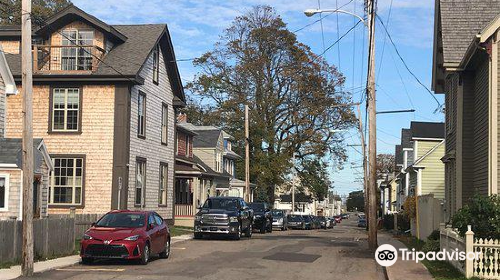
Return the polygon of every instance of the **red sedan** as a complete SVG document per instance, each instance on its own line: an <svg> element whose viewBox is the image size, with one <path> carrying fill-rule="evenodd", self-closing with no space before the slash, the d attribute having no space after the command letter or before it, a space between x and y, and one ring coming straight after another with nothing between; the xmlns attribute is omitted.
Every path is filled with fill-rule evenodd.
<svg viewBox="0 0 500 280"><path fill-rule="evenodd" d="M340 216L335 216L334 218L336 222L337 223L341 223L342 219L342 217Z"/></svg>
<svg viewBox="0 0 500 280"><path fill-rule="evenodd" d="M106 214L93 224L91 228L86 231L81 242L81 246L80 255L83 263L89 264L96 259L129 259L139 260L141 264L147 264L152 254L157 254L162 258L168 258L170 254L170 233L167 224L157 213L149 211L113 211Z"/></svg>

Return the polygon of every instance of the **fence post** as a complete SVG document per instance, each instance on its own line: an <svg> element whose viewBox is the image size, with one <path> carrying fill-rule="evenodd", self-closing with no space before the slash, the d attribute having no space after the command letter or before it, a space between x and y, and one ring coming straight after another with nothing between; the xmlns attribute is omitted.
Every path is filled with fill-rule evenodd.
<svg viewBox="0 0 500 280"><path fill-rule="evenodd" d="M465 274L466 278L471 278L473 275L473 260L468 258L469 252L475 253L474 252L473 244L474 240L474 234L472 230L471 229L471 225L468 225L468 230L465 234L465 243L466 255L467 257L465 261Z"/></svg>

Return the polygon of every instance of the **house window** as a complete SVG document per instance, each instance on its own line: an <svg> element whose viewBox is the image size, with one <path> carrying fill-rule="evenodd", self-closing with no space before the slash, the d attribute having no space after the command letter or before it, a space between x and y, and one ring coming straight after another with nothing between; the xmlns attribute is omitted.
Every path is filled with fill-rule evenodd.
<svg viewBox="0 0 500 280"><path fill-rule="evenodd" d="M186 157L190 157L190 143L189 145L190 140L190 136L188 135L184 136L186 137L185 144Z"/></svg>
<svg viewBox="0 0 500 280"><path fill-rule="evenodd" d="M7 211L8 209L8 202L9 184L9 176L7 175L0 175L0 211Z"/></svg>
<svg viewBox="0 0 500 280"><path fill-rule="evenodd" d="M162 107L162 114L161 133L162 144L167 144L168 142L168 106L167 104L163 104Z"/></svg>
<svg viewBox="0 0 500 280"><path fill-rule="evenodd" d="M153 82L156 84L158 84L159 80L159 49L157 45L153 51Z"/></svg>
<svg viewBox="0 0 500 280"><path fill-rule="evenodd" d="M222 172L221 154L222 153L216 152L216 171L218 172Z"/></svg>
<svg viewBox="0 0 500 280"><path fill-rule="evenodd" d="M84 169L84 157L53 157L54 169L51 173L51 177L49 195L49 203L55 205L82 205L82 197Z"/></svg>
<svg viewBox="0 0 500 280"><path fill-rule="evenodd" d="M74 132L79 131L79 124L81 112L80 104L81 98L80 93L81 93L79 88L54 88L52 95L52 114L51 123L52 121L51 130L53 131L70 132Z"/></svg>
<svg viewBox="0 0 500 280"><path fill-rule="evenodd" d="M160 175L159 194L159 205L164 206L168 205L167 204L167 196L168 176L168 165L164 163L160 163L160 172L159 177Z"/></svg>
<svg viewBox="0 0 500 280"><path fill-rule="evenodd" d="M138 137L145 138L146 132L146 94L142 92L139 92L138 99Z"/></svg>
<svg viewBox="0 0 500 280"><path fill-rule="evenodd" d="M145 206L145 202L144 195L145 197L146 179L146 159L138 158L136 161L136 174L135 195L135 205L138 206Z"/></svg>
<svg viewBox="0 0 500 280"><path fill-rule="evenodd" d="M61 49L61 70L92 70L92 49L94 34L92 30L63 30L61 34L62 34L62 38L61 42L63 47ZM66 46L78 46L76 47L64 47Z"/></svg>

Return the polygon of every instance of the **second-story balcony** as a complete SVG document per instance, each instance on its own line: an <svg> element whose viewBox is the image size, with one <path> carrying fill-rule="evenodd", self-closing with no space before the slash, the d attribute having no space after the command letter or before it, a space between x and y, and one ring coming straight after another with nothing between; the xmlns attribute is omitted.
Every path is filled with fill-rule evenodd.
<svg viewBox="0 0 500 280"><path fill-rule="evenodd" d="M96 71L99 64L100 60L105 54L105 50L95 45L33 45L33 61L34 73L43 74L41 73L54 74L90 74Z"/></svg>

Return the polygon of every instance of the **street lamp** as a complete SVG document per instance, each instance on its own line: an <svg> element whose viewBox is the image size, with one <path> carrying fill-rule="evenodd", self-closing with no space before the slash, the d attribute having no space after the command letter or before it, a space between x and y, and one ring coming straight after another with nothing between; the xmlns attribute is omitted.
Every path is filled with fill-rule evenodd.
<svg viewBox="0 0 500 280"><path fill-rule="evenodd" d="M366 25L366 23L364 19L360 16L355 14L348 11L337 9L323 9L325 10L317 9L308 9L304 11L304 14L308 17L310 17L316 14L321 13L333 13L337 12L338 13L342 13L346 14L351 15L357 18L361 21Z"/></svg>

